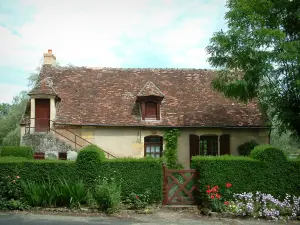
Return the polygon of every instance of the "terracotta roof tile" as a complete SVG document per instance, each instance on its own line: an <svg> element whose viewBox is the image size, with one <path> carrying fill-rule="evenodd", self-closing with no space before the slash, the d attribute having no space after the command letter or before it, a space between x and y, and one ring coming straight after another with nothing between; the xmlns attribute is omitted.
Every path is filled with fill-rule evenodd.
<svg viewBox="0 0 300 225"><path fill-rule="evenodd" d="M257 104L253 102L246 104L241 103L225 98L222 94L212 90L211 82L216 73L210 70L188 69L147 69L132 69L106 68L94 69L82 67L44 67L41 73L41 78L50 77L53 82L53 87L62 101L58 104L56 122L64 124L85 125L141 126L194 126L217 127L252 126L265 126L265 118L260 111ZM164 97L161 104L161 120L153 122L142 121L141 119L139 107L136 101L138 95L163 95ZM37 87L34 91L38 93L45 90ZM49 89L46 89L47 94Z"/></svg>

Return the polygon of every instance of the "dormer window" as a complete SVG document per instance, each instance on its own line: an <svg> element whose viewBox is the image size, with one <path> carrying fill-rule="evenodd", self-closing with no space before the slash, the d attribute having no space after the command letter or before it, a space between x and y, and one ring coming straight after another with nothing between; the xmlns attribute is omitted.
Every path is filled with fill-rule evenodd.
<svg viewBox="0 0 300 225"><path fill-rule="evenodd" d="M162 93L152 82L148 81L137 96L137 100L136 101L140 104L141 114L142 120L160 120L160 106L164 96Z"/></svg>

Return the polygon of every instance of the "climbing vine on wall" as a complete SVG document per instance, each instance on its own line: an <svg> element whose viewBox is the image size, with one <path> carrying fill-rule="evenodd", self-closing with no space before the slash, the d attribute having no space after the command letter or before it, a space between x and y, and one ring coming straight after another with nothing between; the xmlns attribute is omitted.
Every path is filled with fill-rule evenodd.
<svg viewBox="0 0 300 225"><path fill-rule="evenodd" d="M167 131L165 131L164 136L165 145L164 156L166 160L167 167L173 169L180 169L183 167L178 161L178 151L177 153L178 145L178 138L180 135L180 133L178 129L171 129Z"/></svg>

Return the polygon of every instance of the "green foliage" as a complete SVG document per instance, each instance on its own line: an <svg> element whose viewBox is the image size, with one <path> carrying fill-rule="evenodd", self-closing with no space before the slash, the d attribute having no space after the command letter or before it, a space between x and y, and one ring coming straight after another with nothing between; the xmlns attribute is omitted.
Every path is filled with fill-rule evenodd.
<svg viewBox="0 0 300 225"><path fill-rule="evenodd" d="M133 192L138 193L143 193L149 189L151 201L162 201L162 168L161 161L157 159L132 159L128 158L122 159L107 160L90 167L86 167L86 170L78 169L78 165L74 161L54 160L23 160L19 158L10 157L6 157L2 161L0 156L0 174L19 174L24 181L36 182L37 183L42 181L42 180L54 182L60 182L60 180L64 180L74 182L79 179L83 180L84 184L88 188L95 186L95 180L98 176L112 178L123 181L121 181L121 192L122 198L125 198Z"/></svg>
<svg viewBox="0 0 300 225"><path fill-rule="evenodd" d="M180 135L180 133L178 129L170 129L164 133L164 139L166 142L165 146L164 155L166 159L166 163L168 168L175 169L181 169L184 167L178 163L178 151L177 153L178 145L178 138Z"/></svg>
<svg viewBox="0 0 300 225"><path fill-rule="evenodd" d="M238 146L237 150L238 150L239 155L245 156L249 156L251 151L255 148L254 147L258 145L258 143L253 140L249 140L251 141L248 141Z"/></svg>
<svg viewBox="0 0 300 225"><path fill-rule="evenodd" d="M0 106L0 118L4 117L2 116L6 116L8 115L10 111L11 105L10 105L6 103L1 103Z"/></svg>
<svg viewBox="0 0 300 225"><path fill-rule="evenodd" d="M23 92L19 94L21 95L15 97L12 104L11 105L9 111L6 115L0 116L0 145L6 144L10 145L15 144L19 145L20 143L20 138L18 141L19 133L18 136L14 136L19 128L19 124L22 118L26 105L28 98L27 93ZM5 139L5 143L3 143L4 138Z"/></svg>
<svg viewBox="0 0 300 225"><path fill-rule="evenodd" d="M97 177L97 173L95 172L99 166L101 162L106 161L105 154L102 149L95 145L90 145L86 147L79 151L76 161L76 165L79 176L83 177L86 184L87 183L93 183L94 181Z"/></svg>
<svg viewBox="0 0 300 225"><path fill-rule="evenodd" d="M299 148L300 150L300 142L296 138L291 135L291 132L285 132L283 133L278 131L280 130L276 129L272 129L271 136L271 145L283 150L283 151L289 155L290 154L296 154L300 153Z"/></svg>
<svg viewBox="0 0 300 225"><path fill-rule="evenodd" d="M200 189L204 194L207 185L222 185L227 182L232 183L232 190L234 193L253 192L260 191L264 193L269 193L275 196L283 197L287 193L298 196L300 195L300 190L299 186L300 178L300 161L288 161L284 159L281 159L276 156L273 161L260 161L249 157L237 156L220 156L216 157L208 156L198 156L192 158L192 162L191 167L196 169L199 171L200 181ZM275 154L278 151L274 150ZM254 150L252 154L255 154ZM275 161L277 159L280 161ZM263 158L265 158L264 154Z"/></svg>
<svg viewBox="0 0 300 225"><path fill-rule="evenodd" d="M15 129L8 132L4 138L3 139L3 145L6 146L19 146L20 144L20 138L21 140L20 133L21 135L20 127L18 124Z"/></svg>
<svg viewBox="0 0 300 225"><path fill-rule="evenodd" d="M15 176L6 175L2 174L1 178L0 179L0 210L20 210L27 209L28 207L23 201L22 189L21 188L20 181L21 177L17 175L17 176L13 175Z"/></svg>
<svg viewBox="0 0 300 225"><path fill-rule="evenodd" d="M286 161L286 157L283 152L283 151L270 145L258 145L260 146L256 146L252 152L251 151L250 157L254 159L257 159L263 162L269 162L274 163L275 161L278 165L279 162L284 162Z"/></svg>
<svg viewBox="0 0 300 225"><path fill-rule="evenodd" d="M137 194L133 192L128 196L124 202L130 206L130 208L135 209L141 209L145 208L149 205L150 201L150 195L149 191L146 191L142 194Z"/></svg>
<svg viewBox="0 0 300 225"><path fill-rule="evenodd" d="M11 156L16 157L23 157L29 159L33 159L33 153L32 148L24 146L3 146L1 152L1 157Z"/></svg>
<svg viewBox="0 0 300 225"><path fill-rule="evenodd" d="M214 33L207 50L210 56L208 60L211 66L219 70L217 78L212 82L215 89L223 93L228 97L237 99L244 102L251 100L258 97L262 106L267 110L273 120L275 117L279 122L279 127L281 131L291 130L294 135L300 136L300 99L299 95L300 89L300 74L299 70L300 62L300 30L299 15L300 5L297 1L283 0L279 1L269 0L257 0L253 1L243 0L227 0L227 6L229 9L225 16L229 28L225 31L219 31Z"/></svg>
<svg viewBox="0 0 300 225"><path fill-rule="evenodd" d="M111 178L110 179L104 178L101 181L99 177L96 181L96 185L95 186L92 190L92 195L99 209L107 213L113 213L118 211L121 201L121 189L120 185L115 179Z"/></svg>
<svg viewBox="0 0 300 225"><path fill-rule="evenodd" d="M81 203L85 202L86 192L83 182L79 180L70 182L65 180L61 180L58 182L54 182L49 179L47 180L42 180L39 182L31 182L33 181L22 182L22 187L24 194L25 199L31 207L32 206L36 207L39 206L49 207L62 206L67 206L71 208L76 207L80 207Z"/></svg>

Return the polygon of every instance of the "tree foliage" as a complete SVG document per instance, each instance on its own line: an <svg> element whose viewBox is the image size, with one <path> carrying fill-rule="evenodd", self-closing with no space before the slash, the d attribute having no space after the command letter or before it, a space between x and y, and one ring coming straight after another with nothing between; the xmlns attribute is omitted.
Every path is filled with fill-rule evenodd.
<svg viewBox="0 0 300 225"><path fill-rule="evenodd" d="M268 111L270 116L278 121L279 131L281 132L289 130L296 136L300 137L300 5L298 0L227 0L227 6L229 9L224 18L227 20L228 30L216 32L211 39L207 51L210 55L208 60L211 66L218 69L218 76L213 82L214 88L223 93L228 97L237 99L244 102L258 98L261 104Z"/></svg>

